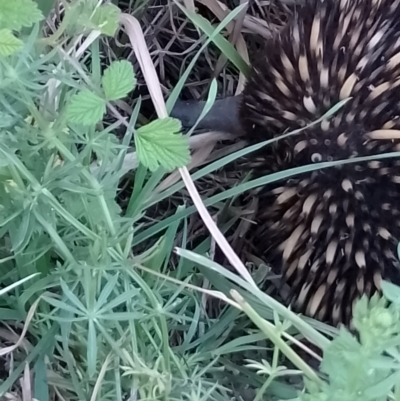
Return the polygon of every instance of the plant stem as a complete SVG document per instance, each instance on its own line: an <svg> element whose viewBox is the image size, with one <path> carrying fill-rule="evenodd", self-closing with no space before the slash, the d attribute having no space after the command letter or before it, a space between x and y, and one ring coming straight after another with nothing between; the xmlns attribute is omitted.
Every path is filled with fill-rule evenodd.
<svg viewBox="0 0 400 401"><path fill-rule="evenodd" d="M289 347L285 341L283 341L275 326L269 322L261 318L257 313L244 299L236 290L231 290L231 294L235 301L241 306L243 310L249 317L264 333L267 337L273 341L273 342L287 358L311 380L320 386L324 383L322 381L310 366L306 363L303 360L294 350Z"/></svg>

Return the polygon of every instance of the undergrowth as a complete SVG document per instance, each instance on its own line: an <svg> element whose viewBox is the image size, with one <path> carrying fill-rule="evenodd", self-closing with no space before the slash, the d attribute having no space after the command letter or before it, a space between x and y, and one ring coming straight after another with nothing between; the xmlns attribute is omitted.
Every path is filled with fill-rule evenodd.
<svg viewBox="0 0 400 401"><path fill-rule="evenodd" d="M180 123L172 118L156 119L144 126L138 123L142 99L133 99L133 111L128 122L120 113L117 103L135 90L136 78L131 62L115 59L106 64L102 53L103 39L115 36L119 26L120 10L113 4L90 1L61 2L62 23L51 32L45 18L51 10L50 2L27 0L0 0L0 244L1 248L0 333L0 399L73 400L258 400L267 399L335 400L400 400L400 289L387 283L384 288L385 297L392 302L388 307L385 298L362 299L356 307L355 324L359 337L298 317L243 278L224 269L209 258L212 241L209 237L192 251L186 249L189 217L197 210L182 203L168 218L146 219L146 210L184 188L182 180L161 192L154 190L165 173L186 165L190 158L188 135L182 137ZM194 13L184 9L186 16L213 41L238 68L247 68L219 32L240 12L240 8L229 15L216 30ZM137 159L129 202L124 209L119 203L119 185L126 172L125 161L133 148ZM205 205L223 208L223 202L260 183L250 181L205 200ZM194 181L223 166L251 149L247 149L214 162L191 175ZM206 306L210 298L220 298L225 302L215 317L208 316ZM321 352L323 356L320 372L313 369L309 362L319 360ZM182 241L177 248L175 239L179 231ZM106 115L114 121L110 125L103 122ZM229 229L231 221L221 227L222 233ZM277 176L265 178L263 183L281 178ZM122 130L126 132L121 140L115 133ZM209 98L216 98L213 86Z"/></svg>

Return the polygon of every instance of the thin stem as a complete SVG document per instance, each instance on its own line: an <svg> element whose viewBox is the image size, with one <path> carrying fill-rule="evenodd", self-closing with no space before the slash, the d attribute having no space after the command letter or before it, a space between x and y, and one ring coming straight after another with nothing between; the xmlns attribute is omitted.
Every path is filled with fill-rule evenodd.
<svg viewBox="0 0 400 401"><path fill-rule="evenodd" d="M236 290L231 290L231 294L235 301L237 301L244 311L250 318L264 333L267 337L273 341L273 342L287 358L311 380L317 384L322 385L322 381L311 367L292 349L287 344L278 333L275 326L269 322L261 318L257 313L244 299Z"/></svg>

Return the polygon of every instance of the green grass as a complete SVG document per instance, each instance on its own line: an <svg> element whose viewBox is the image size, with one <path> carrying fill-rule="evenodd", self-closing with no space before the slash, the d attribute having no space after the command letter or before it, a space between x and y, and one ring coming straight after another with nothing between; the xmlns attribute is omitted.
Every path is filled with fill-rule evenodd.
<svg viewBox="0 0 400 401"><path fill-rule="evenodd" d="M179 123L161 119L145 126L138 125L142 99L133 99L133 112L127 121L122 118L113 101L126 97L135 86L135 73L127 63L105 63L102 51L105 39L114 35L118 26L118 10L108 5L96 8L97 1L73 3L58 31L43 36L45 21L21 14L17 7L11 10L18 23L7 22L8 36L19 46L0 47L0 228L1 281L0 296L0 400L13 395L16 399L59 400L173 400L261 400L265 399L340 400L400 400L399 371L399 288L387 284L384 295L394 303L388 307L383 300L360 301L355 322L361 334L359 341L349 334L297 316L244 278L227 270L210 259L211 237L207 238L193 250L187 249L190 235L189 218L197 209L183 203L166 216L145 217L149 209L162 203L186 187L183 180L160 192L155 189L167 172L182 165L191 139L179 135ZM208 37L167 100L167 110L171 110L201 52L212 42L245 74L247 66L220 33L244 6L234 9L215 30L207 21L186 10L185 15ZM244 182L204 200L206 206L223 210L227 201L254 187L318 168L328 168L336 163L321 163ZM119 203L119 185L125 173L125 159L135 143L139 162L134 169L130 196L125 209ZM198 169L191 177L194 182L268 143L267 142L234 153ZM322 374L313 370L299 348L304 337L325 353ZM175 166L157 148L164 134L170 139L164 144L179 163ZM204 303L216 298L225 301L215 315L209 315ZM216 83L211 85L206 110L216 98ZM147 134L154 135L154 142L138 142L136 137ZM220 226L223 234L237 220L231 219ZM41 11L48 12L53 2L40 1ZM20 0L21 4L33 6L31 0ZM125 131L122 139L117 138L116 131ZM106 111L111 124L102 121ZM304 344L301 349L316 357ZM6 9L0 0L0 15ZM86 36L97 29L100 34Z"/></svg>

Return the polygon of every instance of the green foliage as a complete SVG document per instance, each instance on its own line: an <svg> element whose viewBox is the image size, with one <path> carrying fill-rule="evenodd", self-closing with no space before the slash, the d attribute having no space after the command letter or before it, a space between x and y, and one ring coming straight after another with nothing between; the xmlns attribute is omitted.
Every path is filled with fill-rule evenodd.
<svg viewBox="0 0 400 401"><path fill-rule="evenodd" d="M190 161L190 151L188 141L180 134L181 126L180 121L172 118L166 118L153 121L137 130L135 136L136 149L139 161L151 171L156 171L160 166L169 171L185 166ZM67 118L69 122L86 126L92 126L99 122L105 114L107 101L114 101L125 97L135 88L136 80L133 70L132 64L125 60L113 62L104 72L102 79L102 97L86 89L79 92L71 98L67 111Z"/></svg>
<svg viewBox="0 0 400 401"><path fill-rule="evenodd" d="M131 63L125 60L121 60L112 63L104 72L102 80L102 83L106 99L109 101L117 100L125 97L129 93L133 90L136 85L136 80Z"/></svg>
<svg viewBox="0 0 400 401"><path fill-rule="evenodd" d="M119 8L112 4L103 4L99 6L97 4L95 12L90 14L91 18L90 20L94 26L100 30L102 34L109 36L114 36L119 26L119 20L120 12Z"/></svg>
<svg viewBox="0 0 400 401"><path fill-rule="evenodd" d="M301 372L304 378L304 387L296 399L300 401L377 401L398 400L400 395L400 307L398 299L400 287L384 282L382 286L384 296L376 294L369 299L365 296L355 303L353 318L353 327L352 332L343 327L333 333L333 340L316 332L309 324L299 320L297 316L282 306L272 308L287 319L281 321L276 311L269 319L260 316L267 316L265 308L260 307L260 301L264 307L278 303L266 294L207 258L184 250L179 249L179 254L209 268L211 272L201 271L211 281L215 271L222 277L226 276L230 281L219 278L218 290L229 288L232 297L274 345L273 357L267 361L258 362L253 359L249 367L257 369L258 373L267 376L254 400L262 400L266 391L273 383L272 379ZM298 347L290 346L290 336L298 331L293 329L292 324L296 324L303 336L307 332L307 339L315 345L324 344L320 348L323 353L323 358L318 371L310 371L309 356L303 359L298 352ZM277 354L283 352L292 366L297 367L298 371L279 366ZM232 290L232 282L239 285ZM250 305L258 305L257 310ZM326 327L322 326L322 331L327 331ZM393 299L392 304L387 300ZM319 340L322 335L324 341ZM307 349L307 344L302 345ZM286 367L288 361L284 361Z"/></svg>
<svg viewBox="0 0 400 401"><path fill-rule="evenodd" d="M47 17L53 8L55 4L56 0L35 0L35 1L38 5L39 9L41 10L45 17Z"/></svg>
<svg viewBox="0 0 400 401"><path fill-rule="evenodd" d="M400 306L400 287L397 286L389 282L383 280L382 285L382 290L385 296L385 298L397 305Z"/></svg>
<svg viewBox="0 0 400 401"><path fill-rule="evenodd" d="M13 31L19 31L23 28L29 28L34 24L42 20L43 16L36 3L32 0L15 0L11 1L7 0L0 0L0 56L10 56L22 48L23 42L17 37Z"/></svg>
<svg viewBox="0 0 400 401"><path fill-rule="evenodd" d="M34 24L42 20L43 16L37 5L37 3L32 0L0 0L0 28L18 31L25 27L30 27Z"/></svg>
<svg viewBox="0 0 400 401"><path fill-rule="evenodd" d="M121 99L134 89L136 81L131 63L127 61L115 61L105 70L102 80L104 95L100 97L87 89L85 89L74 95L71 100L67 112L67 117L70 122L87 126L95 125L102 119L106 111L106 101Z"/></svg>
<svg viewBox="0 0 400 401"><path fill-rule="evenodd" d="M0 55L4 56L8 56L21 49L23 45L22 41L16 37L15 36L9 29L0 29Z"/></svg>
<svg viewBox="0 0 400 401"><path fill-rule="evenodd" d="M120 9L113 4L101 4L96 0L76 0L68 5L66 17L69 23L68 26L67 31L70 35L78 33L86 34L94 30L98 30L103 34L109 36L114 36L115 33L119 26Z"/></svg>
<svg viewBox="0 0 400 401"><path fill-rule="evenodd" d="M72 97L68 110L67 116L70 122L80 124L87 126L94 125L102 119L106 110L106 104L104 100L98 96L88 90L83 90Z"/></svg>
<svg viewBox="0 0 400 401"><path fill-rule="evenodd" d="M176 168L185 166L190 159L190 153L188 141L182 135L178 133L181 129L180 121L172 118L165 118L156 120L138 129L135 136L136 150L140 161L151 171L155 171L161 166L165 169L170 171Z"/></svg>
<svg viewBox="0 0 400 401"><path fill-rule="evenodd" d="M178 238L184 248L192 237L186 217L195 212L195 207L170 209L167 217L155 213L153 207L183 187L182 182L161 193L154 191L164 172L186 165L190 159L188 140L181 133L180 122L171 118L159 119L137 128L140 102L131 98L134 109L127 129L110 112L104 120L108 103L127 97L135 88L136 80L131 62L112 61L101 77L100 37L88 50L93 52L84 61L72 60L74 51L64 58L72 35L99 30L105 35L113 35L118 27L119 8L93 0L69 2L61 23L52 37L40 38L37 22L43 19L32 1L0 1L0 87L0 319L21 333L21 321L27 324L28 344L6 352L5 358L12 361L12 369L0 378L0 398L11 398L8 393L15 390L25 369L29 369L34 385L31 399L50 400L55 390L69 401L94 399L119 401L126 399L227 401L235 398L255 401L298 398L304 400L399 400L400 289L385 282L383 286L385 298L362 299L357 305L354 324L360 336L341 330L332 341L320 333L314 337L326 344L321 373L294 386L289 380L294 376L304 377L312 369L298 356L294 337L299 333L290 323L291 312L270 304L252 288L248 297L253 303L252 318L256 325L240 310L226 307L215 318L206 314L203 295L186 286L187 281L205 289L204 277L216 288L227 295L242 284L232 272L212 264L210 276L199 267L199 256L210 253L210 240L206 239L195 250L198 254L195 260L181 258L177 264L171 255ZM122 160L131 149L132 131L140 165L134 175L129 214L122 205L127 194L121 193ZM217 194L205 201L220 211L225 211L224 200L248 188L240 184L231 192ZM195 177L202 177L236 158L231 155L196 172ZM225 233L239 217L235 216L220 228ZM305 322L300 328L315 335L316 330ZM9 343L0 336L2 353Z"/></svg>
<svg viewBox="0 0 400 401"><path fill-rule="evenodd" d="M131 246L142 232L159 224L143 218L144 203L152 192L149 188L156 180L142 167L143 179L135 177L136 192L132 196L136 209L128 216L121 205L120 189L122 176L121 163L126 153L132 151L132 127L138 126L139 101L131 99L135 110L127 128L110 112L104 120L108 102L126 97L134 88L136 83L131 62L113 61L101 77L100 36L87 51L93 54L81 60L74 59L69 33L89 32L100 27L105 35L116 30L119 11L112 5L91 1L65 2L68 11L52 36L43 38L38 24L20 33L3 26L3 33L12 33L19 42L12 49L0 44L0 278L0 319L21 334L21 321L27 326L28 345L7 349L10 343L0 336L1 359L13 360L12 369L0 371L0 400L20 390L20 379L28 368L32 382L32 399L53 399L55 391L69 401L95 399L119 401L134 395L137 399L182 400L228 400L228 391L222 382L233 372L223 372L223 365L213 353L230 332L232 320L229 316L217 322L202 315L201 295L142 272L140 268L148 265L161 274L171 265L171 255L178 228L183 220L178 216L154 247L147 241L139 241L139 247ZM166 155L156 153L154 159L168 167L188 161L188 143L178 132L181 128L175 121L166 119L138 128L139 135L156 139L166 132ZM27 29L25 15L22 10L19 25ZM95 2L100 11L92 13ZM202 352L197 342L201 336ZM183 267L185 273L194 267ZM183 273L177 279L188 279Z"/></svg>
<svg viewBox="0 0 400 401"><path fill-rule="evenodd" d="M310 382L306 382L308 391L299 398L304 401L330 400L335 401L384 401L400 382L400 367L398 363L398 351L400 344L400 306L393 303L389 305L387 299L376 294L370 299L364 296L355 304L353 324L358 333L359 339L345 329L341 329L339 334L324 351L324 358L320 370L327 375L328 381L324 382L322 387ZM393 292L395 288L391 283L384 284Z"/></svg>

